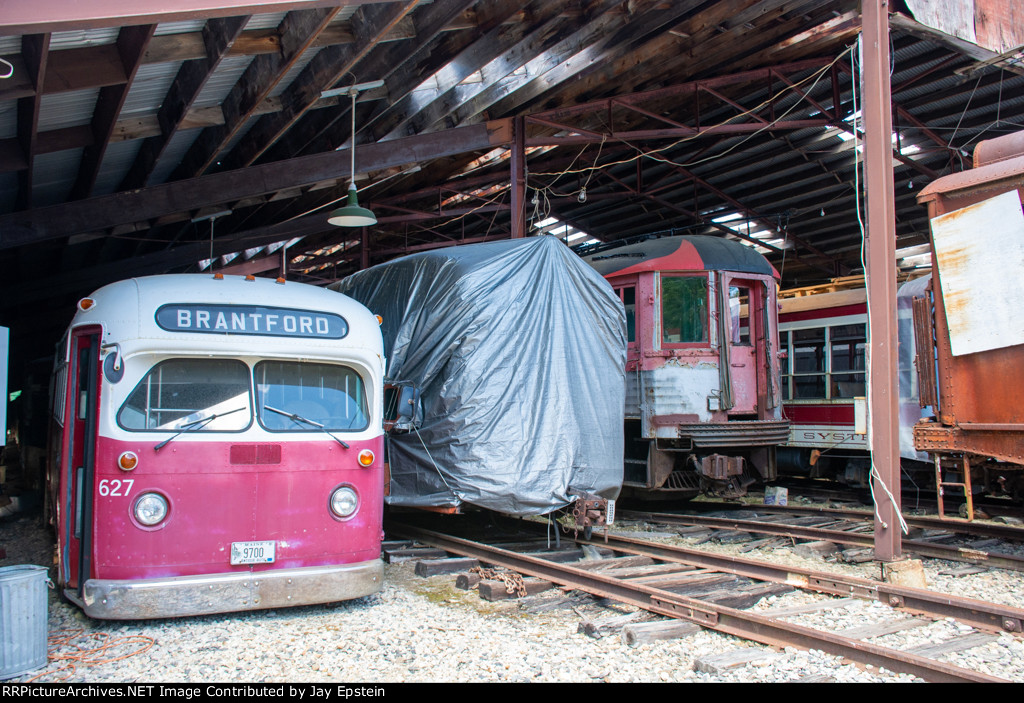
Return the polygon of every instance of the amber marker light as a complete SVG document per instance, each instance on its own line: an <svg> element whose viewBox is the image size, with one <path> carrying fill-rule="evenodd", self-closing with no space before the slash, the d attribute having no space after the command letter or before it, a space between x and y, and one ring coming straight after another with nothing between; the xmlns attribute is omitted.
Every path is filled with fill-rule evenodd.
<svg viewBox="0 0 1024 703"><path fill-rule="evenodd" d="M378 315L375 316L378 323L378 325L382 325L383 321L383 320L382 316Z"/></svg>
<svg viewBox="0 0 1024 703"><path fill-rule="evenodd" d="M80 311L86 311L94 307L95 303L94 299L88 298L84 298L79 300L77 306Z"/></svg>
<svg viewBox="0 0 1024 703"><path fill-rule="evenodd" d="M364 467L369 467L373 463L375 459L375 455L372 451L368 449L363 449L358 455L358 462Z"/></svg>
<svg viewBox="0 0 1024 703"><path fill-rule="evenodd" d="M138 457L134 452L126 451L119 456L118 461L119 468L125 471L132 471L138 466Z"/></svg>

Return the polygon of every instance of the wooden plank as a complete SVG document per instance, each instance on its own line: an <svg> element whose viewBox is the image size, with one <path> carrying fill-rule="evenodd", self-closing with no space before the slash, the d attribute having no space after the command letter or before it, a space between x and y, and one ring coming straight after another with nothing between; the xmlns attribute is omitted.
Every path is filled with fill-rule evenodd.
<svg viewBox="0 0 1024 703"><path fill-rule="evenodd" d="M808 558L824 558L839 553L840 550L835 543L827 541L814 541L797 544L792 551L796 555Z"/></svg>
<svg viewBox="0 0 1024 703"><path fill-rule="evenodd" d="M931 621L913 618L904 618L906 619L887 621L845 629L837 633L845 637L865 640L931 624Z"/></svg>
<svg viewBox="0 0 1024 703"><path fill-rule="evenodd" d="M222 102L221 107L225 116L224 126L204 129L173 173L170 179L175 180L200 175L212 166L224 148L245 124L253 112L287 74L320 32L324 30L340 9L339 7L289 12L279 26L281 34L281 53L255 56L241 77Z"/></svg>
<svg viewBox="0 0 1024 703"><path fill-rule="evenodd" d="M217 18L207 21L202 33L204 52L201 57L183 62L157 113L157 119L160 130L159 134L143 141L135 160L118 189L123 190L143 187L173 137L177 133L203 88L232 47L249 18L248 15L228 18Z"/></svg>
<svg viewBox="0 0 1024 703"><path fill-rule="evenodd" d="M642 611L635 611L606 618L602 618L593 620L585 620L579 623L577 632L588 636L595 639L599 639L607 635L617 633L626 625L645 616Z"/></svg>
<svg viewBox="0 0 1024 703"><path fill-rule="evenodd" d="M766 663L780 660L783 655L767 649L746 648L733 650L721 653L698 657L694 663L694 669L704 673L721 674L733 669L753 663Z"/></svg>
<svg viewBox="0 0 1024 703"><path fill-rule="evenodd" d="M707 593L694 596L700 599L725 607L736 609L748 609L765 597L771 595L780 595L792 592L794 588L785 584L769 583L762 583L751 588L731 589L720 589Z"/></svg>
<svg viewBox="0 0 1024 703"><path fill-rule="evenodd" d="M768 616L781 618L789 616L814 612L819 612L825 610L842 609L854 605L860 605L864 603L863 599L853 598L845 598L839 599L827 598L816 602L792 606L777 608L771 608L764 611Z"/></svg>
<svg viewBox="0 0 1024 703"><path fill-rule="evenodd" d="M417 561L415 568L415 574L422 577L428 577L440 575L445 575L468 570L480 566L479 560L472 558L446 558L444 559L430 559Z"/></svg>
<svg viewBox="0 0 1024 703"><path fill-rule="evenodd" d="M448 556L447 552L441 549L425 547L412 547L387 550L383 552L384 560L388 563L402 563L426 559L441 559Z"/></svg>
<svg viewBox="0 0 1024 703"><path fill-rule="evenodd" d="M121 193L40 209L0 216L0 249L85 233L100 231L117 225L149 220L166 215L227 203L248 197L276 192L297 185L309 185L335 177L346 170L350 157L346 149L289 160ZM500 120L383 143L361 146L356 156L357 169L370 170L489 148L509 142L510 132L507 121Z"/></svg>
<svg viewBox="0 0 1024 703"><path fill-rule="evenodd" d="M323 89L334 85L341 80L380 43L417 7L416 2L361 6L350 21L356 38L353 42L343 45L332 46L322 49L286 89L281 98L283 109L279 112L261 117L234 148L228 159L228 169L250 165L285 132L309 110L315 105ZM454 14L460 13L464 6L451 7L451 2L433 7L435 11L452 9ZM361 75L380 75L371 68L360 64Z"/></svg>
<svg viewBox="0 0 1024 703"><path fill-rule="evenodd" d="M458 575L456 579L456 588L463 590L469 590L478 586L481 581L481 578L478 573L464 573Z"/></svg>
<svg viewBox="0 0 1024 703"><path fill-rule="evenodd" d="M508 588L503 581L497 581L481 580L478 585L478 590L482 599L489 601L493 601L513 599L520 597L516 592L508 592ZM523 584L527 595L533 595L554 588L556 584L546 580L534 578L523 578Z"/></svg>
<svg viewBox="0 0 1024 703"><path fill-rule="evenodd" d="M602 572L627 568L648 566L657 564L653 558L645 556L626 556L600 560L594 560L580 563L577 568L595 572Z"/></svg>
<svg viewBox="0 0 1024 703"><path fill-rule="evenodd" d="M998 635L976 632L963 637L959 637L940 643L930 643L913 647L902 651L929 658L937 658L942 655L966 650L985 645L998 639Z"/></svg>
<svg viewBox="0 0 1024 703"><path fill-rule="evenodd" d="M682 638L701 631L703 628L698 624L681 620L668 620L629 624L622 628L622 637L625 644L630 647L635 647L644 643Z"/></svg>
<svg viewBox="0 0 1024 703"><path fill-rule="evenodd" d="M723 582L727 579L736 579L731 575L722 574L712 569L698 568L690 568L686 569L678 569L667 574L655 574L647 576L641 576L630 578L630 582L642 584L660 588L677 584L704 583L716 583Z"/></svg>
<svg viewBox="0 0 1024 703"><path fill-rule="evenodd" d="M38 152L38 126L41 98L41 92L39 88L44 82L47 70L47 59L49 52L50 34L22 36L22 56L30 80L35 91L34 95L21 98L17 100L17 140L24 156L25 168L19 174L19 182L16 209L29 209L32 205L32 195L34 163L35 157Z"/></svg>
<svg viewBox="0 0 1024 703"><path fill-rule="evenodd" d="M84 149L75 184L72 188L69 199L74 200L86 198L91 194L122 107L128 94L129 89L141 63L143 53L156 28L155 24L121 27L116 43L126 78L126 82L101 88L92 119L93 143Z"/></svg>

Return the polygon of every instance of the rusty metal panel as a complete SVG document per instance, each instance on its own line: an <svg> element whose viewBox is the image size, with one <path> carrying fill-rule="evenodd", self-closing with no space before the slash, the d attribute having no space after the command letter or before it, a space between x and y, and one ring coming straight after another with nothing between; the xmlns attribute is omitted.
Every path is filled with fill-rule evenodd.
<svg viewBox="0 0 1024 703"><path fill-rule="evenodd" d="M944 453L948 452L963 453L992 458L1001 461L1024 466L1024 444L1021 440L1024 430L1020 424L1004 424L1001 429L990 429L999 426L969 423L952 427L939 425L938 423L920 422L914 429L914 443L920 450L936 453Z"/></svg>
<svg viewBox="0 0 1024 703"><path fill-rule="evenodd" d="M742 457L733 457L714 454L700 459L700 473L709 478L717 480L727 480L729 477L742 475L745 462Z"/></svg>
<svg viewBox="0 0 1024 703"><path fill-rule="evenodd" d="M970 206L933 218L931 224L935 252L938 262L940 288L946 312L952 355L959 356L1024 344L1024 328L1014 296L1009 295L1006 276L995 273L1009 273L1012 281L1024 270L1024 215L1017 192L1010 191Z"/></svg>
<svg viewBox="0 0 1024 703"><path fill-rule="evenodd" d="M975 14L975 27L976 43L998 53L1003 53L1024 45L1024 5L1018 0L974 0Z"/></svg>
<svg viewBox="0 0 1024 703"><path fill-rule="evenodd" d="M925 297L913 298L913 314L916 351L916 369L918 380L919 403L921 407L934 406L938 404L935 370L935 348L933 335L932 308L929 299Z"/></svg>
<svg viewBox="0 0 1024 703"><path fill-rule="evenodd" d="M916 20L920 23L961 39L976 43L974 10L975 0L906 0L908 6Z"/></svg>

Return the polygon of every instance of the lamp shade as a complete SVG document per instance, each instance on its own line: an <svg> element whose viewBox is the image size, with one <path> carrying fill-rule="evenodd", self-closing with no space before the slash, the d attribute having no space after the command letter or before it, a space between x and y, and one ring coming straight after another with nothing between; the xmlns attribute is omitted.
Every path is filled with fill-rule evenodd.
<svg viewBox="0 0 1024 703"><path fill-rule="evenodd" d="M329 214L328 223L332 225L344 227L357 227L368 226L376 224L377 220L373 212L366 208L359 206L355 184L350 183L346 205L334 210Z"/></svg>

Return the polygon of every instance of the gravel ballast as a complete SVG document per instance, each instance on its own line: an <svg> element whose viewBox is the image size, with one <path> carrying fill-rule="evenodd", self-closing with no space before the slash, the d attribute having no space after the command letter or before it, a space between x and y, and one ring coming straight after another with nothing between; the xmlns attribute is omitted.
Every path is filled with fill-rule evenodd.
<svg viewBox="0 0 1024 703"><path fill-rule="evenodd" d="M61 642L51 646L51 660L45 668L10 680L14 682L167 683L317 682L348 683L437 682L913 682L916 677L855 665L819 651L778 650L705 629L680 639L628 646L618 632L595 638L577 631L584 618L598 620L631 612L625 605L585 600L547 611L535 606L561 595L557 590L521 601L485 602L474 592L454 588L455 575L423 578L413 575L413 563L387 565L384 588L374 596L327 605L153 621L94 621L50 592L49 632ZM930 589L1015 606L1024 603L1024 574L994 570L962 576L939 575L960 565L927 559L923 564ZM1004 633L992 636L973 649L942 655L942 661L1016 682L1024 682L1024 639ZM0 542L8 552L0 565L51 564L53 545L37 517L14 517L0 522ZM791 617L790 621L835 632L894 619L894 612L882 604L860 601L839 610L813 611ZM969 628L948 619L874 638L874 644L902 649L940 643L966 635ZM877 579L878 564L844 565L795 556L789 548L741 554L740 556ZM761 599L755 610L790 608L821 599L817 594L800 591ZM738 547L704 544L696 548L739 555ZM96 663L64 658L89 649L101 650L84 657ZM652 618L641 612L636 621Z"/></svg>

